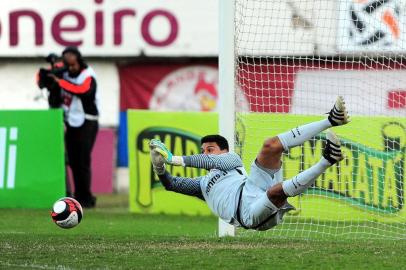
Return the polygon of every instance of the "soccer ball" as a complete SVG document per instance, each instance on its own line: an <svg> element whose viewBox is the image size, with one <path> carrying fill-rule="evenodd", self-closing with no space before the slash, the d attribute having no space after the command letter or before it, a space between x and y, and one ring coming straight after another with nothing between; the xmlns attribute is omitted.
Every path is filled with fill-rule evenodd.
<svg viewBox="0 0 406 270"><path fill-rule="evenodd" d="M65 197L60 199L55 202L52 209L51 214L52 219L59 227L67 229L72 228L79 224L83 216L83 211L81 206L79 202L71 197Z"/></svg>

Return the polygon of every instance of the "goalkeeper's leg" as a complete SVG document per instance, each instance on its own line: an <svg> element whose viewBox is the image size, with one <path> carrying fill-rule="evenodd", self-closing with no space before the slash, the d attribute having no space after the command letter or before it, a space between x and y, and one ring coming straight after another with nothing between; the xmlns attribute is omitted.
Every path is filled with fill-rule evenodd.
<svg viewBox="0 0 406 270"><path fill-rule="evenodd" d="M292 197L298 195L302 193L308 188L313 185L315 181L327 168L340 161L344 158L342 154L340 146L340 142L336 135L330 130L327 133L327 142L321 158L319 162L314 165L310 168L302 172L296 176L291 179L282 182L272 187L267 190L267 196L270 201L277 207L281 207L286 201L287 197Z"/></svg>
<svg viewBox="0 0 406 270"><path fill-rule="evenodd" d="M281 156L283 152L288 150L293 147L300 145L323 131L333 126L343 125L349 122L349 117L346 111L345 103L342 97L338 97L328 116L328 118L320 121L314 122L301 126L295 128L287 132L280 134L265 141L261 150L257 157L257 161L260 166L272 170L276 170L280 168L281 164Z"/></svg>

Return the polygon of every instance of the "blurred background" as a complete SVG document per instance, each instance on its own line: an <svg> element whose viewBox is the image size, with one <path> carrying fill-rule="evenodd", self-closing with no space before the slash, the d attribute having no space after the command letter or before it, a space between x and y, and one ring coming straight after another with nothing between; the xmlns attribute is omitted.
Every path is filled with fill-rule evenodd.
<svg viewBox="0 0 406 270"><path fill-rule="evenodd" d="M4 139L3 153L0 157L0 171L7 172L0 176L0 192L8 192L8 196L17 197L11 190L17 190L18 183L37 181L44 185L45 178L55 178L62 183L64 175L62 167L63 146L60 142L49 147L50 140L44 135L53 124L35 116L35 121L42 121L42 125L33 127L25 132L18 127L18 140L14 123L28 121L29 116L20 112L48 110L46 92L37 88L36 75L39 68L48 66L44 58L50 53L60 54L66 46L77 46L87 61L96 70L100 100L100 129L93 152L92 169L92 191L97 194L114 192L128 193L131 179L137 192L132 198L140 201L139 205L147 210L151 202L147 195L158 182L152 175L144 140L156 136L169 136L172 150L179 154L195 153L199 150L197 135L217 132L217 121L215 117L199 126L195 120L180 121L177 114L142 114L129 116L128 110L135 109L151 112L216 112L218 105L218 51L219 45L218 0L195 1L185 0L170 1L148 0L133 1L87 0L56 1L48 0L1 0L0 5L0 108L3 113L0 124L8 140ZM313 114L324 113L331 105L326 100L333 100L338 93L349 96L350 109L354 114L366 116L377 115L403 117L406 112L406 95L404 90L403 57L405 30L404 1L344 1L326 0L320 1L300 0L294 1L237 1L236 8L238 49L239 87L237 91L238 111ZM152 130L154 123L161 127L194 128L189 135ZM10 158L9 149L17 149L16 174L11 173L13 163L4 161ZM179 171L177 175L197 176L201 172ZM251 140L250 150L257 151L257 140ZM134 160L134 176L130 176L129 165ZM175 150L177 137L181 140L182 149ZM140 124L129 132L128 123ZM187 151L188 142L194 142L193 150ZM49 167L58 167L58 172L50 171ZM35 145L29 154L23 152ZM57 148L59 153L46 153ZM38 154L45 151L44 157L39 158ZM35 193L29 187L26 192ZM140 193L145 184L148 188Z"/></svg>

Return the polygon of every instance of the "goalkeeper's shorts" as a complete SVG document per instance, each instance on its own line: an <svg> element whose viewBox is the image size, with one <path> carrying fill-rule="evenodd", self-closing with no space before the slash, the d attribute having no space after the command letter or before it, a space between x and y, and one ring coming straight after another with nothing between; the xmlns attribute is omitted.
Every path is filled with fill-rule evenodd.
<svg viewBox="0 0 406 270"><path fill-rule="evenodd" d="M279 209L270 202L266 194L266 190L283 181L283 172L281 168L273 174L257 165L254 161L251 167L251 172L246 182L241 191L237 211L237 220L243 228L261 230L266 230L271 228L282 222L284 214L295 208L287 203Z"/></svg>
<svg viewBox="0 0 406 270"><path fill-rule="evenodd" d="M251 164L250 172L250 176L249 174L246 184L247 185L249 190L251 186L256 187L264 191L265 191L271 187L283 181L283 172L282 163L279 170L273 170L272 174L270 171L262 167L255 161Z"/></svg>

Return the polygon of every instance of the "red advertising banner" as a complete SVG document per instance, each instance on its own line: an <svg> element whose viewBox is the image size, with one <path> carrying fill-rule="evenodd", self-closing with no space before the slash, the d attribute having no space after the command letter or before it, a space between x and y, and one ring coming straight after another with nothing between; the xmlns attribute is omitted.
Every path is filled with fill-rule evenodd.
<svg viewBox="0 0 406 270"><path fill-rule="evenodd" d="M150 109L160 111L214 111L217 106L218 71L215 62L202 65L168 64L148 64L120 66L119 73L121 90L120 97L120 105L121 111L131 108L142 109Z"/></svg>
<svg viewBox="0 0 406 270"><path fill-rule="evenodd" d="M92 177L91 188L92 192L97 193L113 193L113 176L115 153L114 149L115 141L115 130L107 128L103 128L99 130L92 153L92 162L91 166L92 170ZM68 170L70 185L73 193L74 188L72 172Z"/></svg>
<svg viewBox="0 0 406 270"><path fill-rule="evenodd" d="M113 181L115 153L115 130L108 128L103 128L99 130L96 140L95 145L92 152L92 183L91 190L95 193L113 193Z"/></svg>
<svg viewBox="0 0 406 270"><path fill-rule="evenodd" d="M381 100L382 107L376 110L384 115L398 115L401 111L406 109L406 85L404 81L406 70L401 66L390 65L392 70L382 70L384 64L366 65L359 63L351 65L326 63L289 63L283 64L273 64L247 63L240 66L238 77L240 88L236 89L241 103L239 107L242 111L292 113L313 113L305 103L313 104L312 108L322 106L325 100L334 100L337 94L352 96L361 103L368 97ZM142 109L150 109L158 111L215 111L217 107L218 89L218 72L216 63L210 63L203 65L167 64L137 64L118 67L121 87L121 111L131 108ZM360 106L352 108L355 113L362 115L368 114L372 112L362 110ZM324 95L322 100L316 96Z"/></svg>

